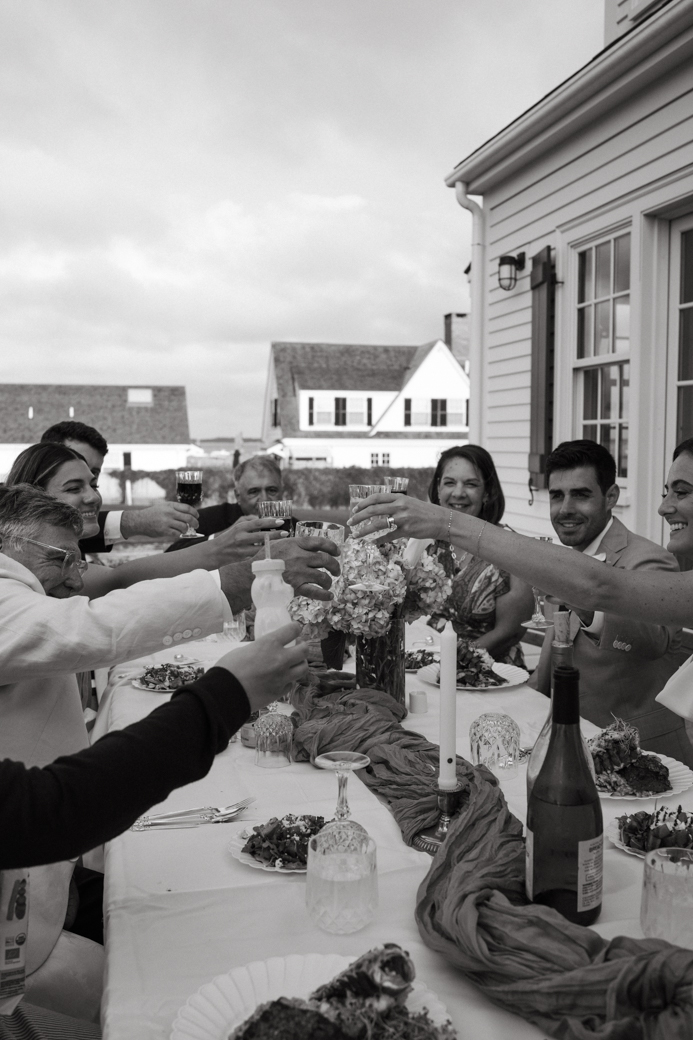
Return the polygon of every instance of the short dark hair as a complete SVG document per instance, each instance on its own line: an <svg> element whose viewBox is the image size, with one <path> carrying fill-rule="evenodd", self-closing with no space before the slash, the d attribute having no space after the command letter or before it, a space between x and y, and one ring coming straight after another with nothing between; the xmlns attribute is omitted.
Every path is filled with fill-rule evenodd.
<svg viewBox="0 0 693 1040"><path fill-rule="evenodd" d="M40 488L26 484L19 484L12 486L0 486L0 534L15 548L22 537L34 537L44 524L70 530L80 537L83 527L83 521L79 512L73 507L55 498Z"/></svg>
<svg viewBox="0 0 693 1040"><path fill-rule="evenodd" d="M492 458L488 451L479 445L468 444L450 448L441 454L429 488L429 498L432 503L439 504L439 484L443 476L446 465L456 458L466 459L474 466L484 483L485 501L479 514L481 519L497 525L502 518L505 507L505 500L496 469Z"/></svg>
<svg viewBox="0 0 693 1040"><path fill-rule="evenodd" d="M53 425L42 434L41 443L57 443L62 444L67 440L81 441L87 444L104 457L108 452L108 445L106 439L94 428L78 421L64 421Z"/></svg>
<svg viewBox="0 0 693 1040"><path fill-rule="evenodd" d="M234 482L238 483L247 468L263 469L271 473L281 486L282 480L281 469L273 456L265 455L256 455L247 459L234 468Z"/></svg>
<svg viewBox="0 0 693 1040"><path fill-rule="evenodd" d="M675 447L673 454L673 460L677 459L680 454L687 453L693 456L693 438L688 438Z"/></svg>
<svg viewBox="0 0 693 1040"><path fill-rule="evenodd" d="M40 443L31 446L19 454L15 460L7 476L5 483L8 487L16 485L30 485L44 489L55 472L65 463L75 459L81 460L87 465L86 461L82 455L62 444L54 443Z"/></svg>
<svg viewBox="0 0 693 1040"><path fill-rule="evenodd" d="M594 469L598 485L604 495L616 482L616 464L614 458L605 447L592 440L586 440L563 441L546 457L545 468L547 486L552 472L570 470L584 466L590 467Z"/></svg>

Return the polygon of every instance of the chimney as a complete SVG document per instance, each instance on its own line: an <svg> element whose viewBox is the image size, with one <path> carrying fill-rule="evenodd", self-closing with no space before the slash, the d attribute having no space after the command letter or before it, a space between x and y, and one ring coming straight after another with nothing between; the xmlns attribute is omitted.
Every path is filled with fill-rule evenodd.
<svg viewBox="0 0 693 1040"><path fill-rule="evenodd" d="M444 316L444 326L445 330L444 341L457 361L464 367L469 358L469 315L465 313L449 313Z"/></svg>

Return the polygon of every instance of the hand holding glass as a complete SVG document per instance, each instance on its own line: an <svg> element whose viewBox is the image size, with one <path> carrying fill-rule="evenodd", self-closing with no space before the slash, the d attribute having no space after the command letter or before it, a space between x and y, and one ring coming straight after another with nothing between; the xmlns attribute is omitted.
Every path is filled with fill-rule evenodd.
<svg viewBox="0 0 693 1040"><path fill-rule="evenodd" d="M201 503L203 493L202 489L203 471L199 470L187 470L183 471L176 471L176 492L178 501L196 508ZM196 531L189 523L188 528L180 537L185 538L201 538L205 536Z"/></svg>
<svg viewBox="0 0 693 1040"><path fill-rule="evenodd" d="M352 527L352 535L368 528L369 533L363 536L362 541L368 543L376 540L392 529L387 516L376 516L371 519ZM367 545L367 562L363 575L363 580L350 586L352 589L368 591L384 591L385 587L377 579L373 571L372 566L377 549L371 545ZM349 485L350 499L350 507L374 494L387 493L389 489L384 485Z"/></svg>
<svg viewBox="0 0 693 1040"><path fill-rule="evenodd" d="M268 517L273 518L278 518L284 521L278 530L286 530L290 535L292 532L292 520L293 500L267 500L258 502L258 515L262 518Z"/></svg>
<svg viewBox="0 0 693 1040"><path fill-rule="evenodd" d="M544 630L551 627L551 622L546 619L542 607L541 598L542 592L537 588L532 586L532 591L534 598L534 611L530 620L522 623L523 627L539 629ZM537 540L544 542L553 543L553 538L545 536L540 536Z"/></svg>

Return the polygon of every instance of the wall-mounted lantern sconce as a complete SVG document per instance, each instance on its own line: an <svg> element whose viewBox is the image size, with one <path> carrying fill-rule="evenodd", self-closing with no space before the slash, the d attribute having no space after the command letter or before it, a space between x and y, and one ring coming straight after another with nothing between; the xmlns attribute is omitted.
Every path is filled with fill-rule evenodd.
<svg viewBox="0 0 693 1040"><path fill-rule="evenodd" d="M499 285L501 289L508 291L512 290L515 286L517 282L517 272L524 270L525 264L525 253L521 252L516 255L518 256L506 255L499 257L498 277Z"/></svg>

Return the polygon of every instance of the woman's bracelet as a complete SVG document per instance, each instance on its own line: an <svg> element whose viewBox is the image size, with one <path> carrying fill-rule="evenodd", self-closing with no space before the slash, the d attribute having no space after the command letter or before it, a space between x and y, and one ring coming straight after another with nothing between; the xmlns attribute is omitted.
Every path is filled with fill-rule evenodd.
<svg viewBox="0 0 693 1040"><path fill-rule="evenodd" d="M449 514L447 528L447 538L450 548L451 555L456 564L458 560L451 542L451 528L453 516L453 511L449 509ZM479 529L476 540L475 554L478 556L481 538L486 526L486 521L481 521L481 526Z"/></svg>

